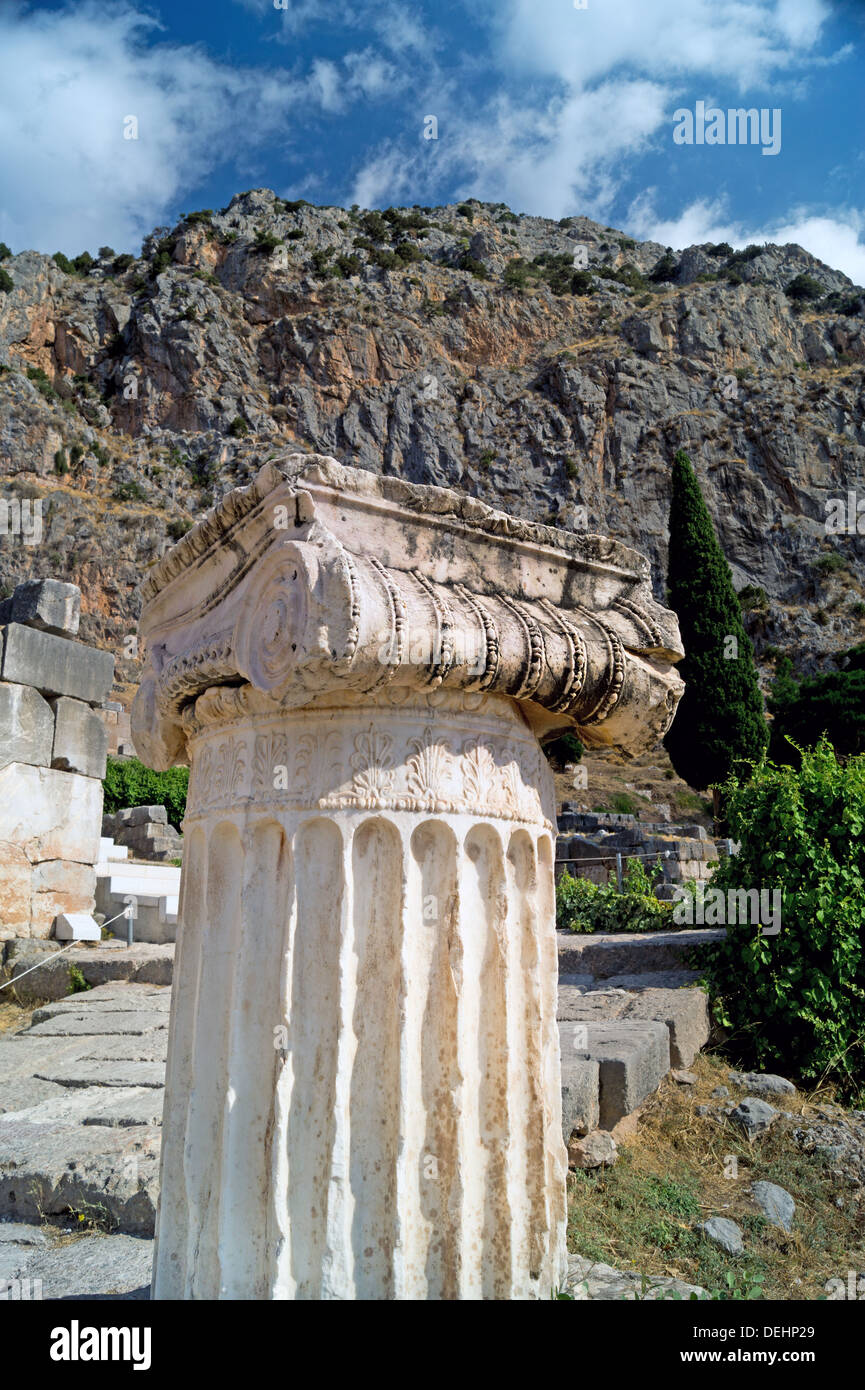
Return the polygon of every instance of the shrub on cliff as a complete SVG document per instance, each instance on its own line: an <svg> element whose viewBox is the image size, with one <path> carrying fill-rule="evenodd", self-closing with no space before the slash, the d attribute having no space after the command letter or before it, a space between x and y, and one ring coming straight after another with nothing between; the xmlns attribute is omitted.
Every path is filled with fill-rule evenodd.
<svg viewBox="0 0 865 1390"><path fill-rule="evenodd" d="M144 766L137 758L121 759L109 757L103 782L105 812L111 814L123 808L144 805L163 805L166 809L169 821L178 831L185 813L189 774L188 768L176 767L163 772L156 772Z"/></svg>
<svg viewBox="0 0 865 1390"><path fill-rule="evenodd" d="M780 931L767 935L759 922L728 923L724 940L708 950L705 969L716 1018L731 1033L726 1045L743 1064L796 1075L814 1087L825 1078L835 1079L848 1097L860 1096L865 1085L865 754L840 764L829 742L822 739L815 749L803 751L798 770L761 760L748 780L732 777L723 790L730 832L740 843L739 853L724 860L711 878L712 889L780 892Z"/></svg>
<svg viewBox="0 0 865 1390"><path fill-rule="evenodd" d="M738 760L758 761L767 746L768 733L751 645L743 626L739 600L734 589L730 569L721 550L688 455L682 449L675 455L672 477L668 579L668 601L677 614L686 657L678 668L687 685L674 720L664 742L676 772L698 791L720 783L729 776Z"/></svg>

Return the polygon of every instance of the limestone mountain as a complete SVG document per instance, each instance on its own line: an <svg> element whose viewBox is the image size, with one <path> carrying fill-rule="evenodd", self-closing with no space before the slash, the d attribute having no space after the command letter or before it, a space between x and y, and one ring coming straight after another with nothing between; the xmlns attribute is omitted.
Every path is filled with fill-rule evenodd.
<svg viewBox="0 0 865 1390"><path fill-rule="evenodd" d="M555 222L480 203L371 212L287 202L265 189L236 196L225 210L196 212L148 236L138 258L102 248L97 259L22 253L4 259L0 281L0 500L0 597L23 578L50 575L74 580L84 591L81 636L115 650L120 683L136 681L137 586L161 554L227 489L246 482L265 461L288 449L326 452L346 464L464 490L521 517L615 535L650 556L658 597L664 595L671 461L680 446L691 456L760 656L781 648L804 670L865 637L865 535L856 534L856 501L865 533L865 292L797 246L693 246L678 254L578 216ZM21 503L42 501L40 540L16 534ZM830 499L844 499L846 530L826 529Z"/></svg>

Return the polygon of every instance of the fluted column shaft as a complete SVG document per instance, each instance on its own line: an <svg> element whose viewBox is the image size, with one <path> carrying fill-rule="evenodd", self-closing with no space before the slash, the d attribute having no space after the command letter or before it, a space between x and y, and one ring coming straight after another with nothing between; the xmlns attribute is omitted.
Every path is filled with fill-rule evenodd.
<svg viewBox="0 0 865 1390"><path fill-rule="evenodd" d="M553 793L546 760L516 704L504 697L390 689L384 693L291 710L254 712L223 692L200 698L188 726L191 769L167 1083L168 1093L154 1286L158 1298L318 1298L426 1299L547 1297L563 1276L566 1159L561 1132L553 888Z"/></svg>

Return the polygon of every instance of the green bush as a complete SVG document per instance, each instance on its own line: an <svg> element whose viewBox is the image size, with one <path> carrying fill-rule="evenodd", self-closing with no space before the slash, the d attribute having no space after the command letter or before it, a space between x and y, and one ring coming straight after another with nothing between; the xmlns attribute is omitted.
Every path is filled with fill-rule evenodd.
<svg viewBox="0 0 865 1390"><path fill-rule="evenodd" d="M360 224L363 231L374 241L381 241L387 239L389 230L388 223L379 211L367 211L360 217Z"/></svg>
<svg viewBox="0 0 865 1390"><path fill-rule="evenodd" d="M785 292L788 298L798 301L811 301L819 299L823 294L823 287L814 278L804 274L798 274L787 286Z"/></svg>
<svg viewBox="0 0 865 1390"><path fill-rule="evenodd" d="M238 438L242 438L249 434L249 427L246 421L240 416L236 416L231 422L228 428L228 434L233 437Z"/></svg>
<svg viewBox="0 0 865 1390"><path fill-rule="evenodd" d="M52 258L62 272L68 275L73 275L75 272L75 268L70 259L63 252L55 252Z"/></svg>
<svg viewBox="0 0 865 1390"><path fill-rule="evenodd" d="M839 756L865 753L865 643L833 657L840 669L815 673L799 681L795 676L789 656L779 657L768 703L773 719L769 752L774 762L799 764L797 745L813 745L824 733Z"/></svg>
<svg viewBox="0 0 865 1390"><path fill-rule="evenodd" d="M112 493L112 498L117 501L123 502L128 501L147 501L147 495L145 491L137 481L132 480L119 483L114 489Z"/></svg>
<svg viewBox="0 0 865 1390"><path fill-rule="evenodd" d="M727 1045L742 1063L794 1075L812 1087L831 1077L847 1099L861 1096L865 1084L865 754L840 763L828 741L822 739L815 749L802 751L800 769L778 766L764 758L747 781L731 777L724 788L730 834L741 843L739 853L724 860L712 877L712 888L781 891L781 927L777 935L765 936L759 924L728 924L725 939L707 950L705 970L716 1018L731 1034Z"/></svg>
<svg viewBox="0 0 865 1390"><path fill-rule="evenodd" d="M544 742L543 749L545 754L552 767L557 771L563 771L567 764L575 764L580 762L584 753L584 748L580 740L573 733L567 732Z"/></svg>
<svg viewBox="0 0 865 1390"><path fill-rule="evenodd" d="M487 268L483 261L473 256L468 252L464 252L460 257L457 265L460 270L466 271L481 279L485 279L489 278Z"/></svg>
<svg viewBox="0 0 865 1390"><path fill-rule="evenodd" d="M0 241L0 262L10 258L12 254L11 250L5 242Z"/></svg>
<svg viewBox="0 0 865 1390"><path fill-rule="evenodd" d="M4 268L0 267L0 292L5 293L9 293L14 287L14 283L12 278Z"/></svg>
<svg viewBox="0 0 865 1390"><path fill-rule="evenodd" d="M51 383L46 373L40 368L27 368L26 373L27 377L36 387L45 400L52 401L57 398L57 393Z"/></svg>
<svg viewBox="0 0 865 1390"><path fill-rule="evenodd" d="M678 264L671 248L669 246L663 255L658 261L650 273L649 279L654 283L665 283L675 279Z"/></svg>
<svg viewBox="0 0 865 1390"><path fill-rule="evenodd" d="M144 805L163 805L166 809L169 821L178 831L185 812L189 775L188 767L175 767L163 772L156 772L145 767L137 758L121 759L109 757L103 782L105 812L111 814L122 808Z"/></svg>
<svg viewBox="0 0 865 1390"><path fill-rule="evenodd" d="M663 874L659 863L648 871L639 859L631 859L624 865L623 890L620 894L614 881L602 886L583 878L575 878L565 869L556 885L556 924L558 928L582 934L620 932L638 932L669 929L673 926L673 904L659 901L654 895L654 882Z"/></svg>

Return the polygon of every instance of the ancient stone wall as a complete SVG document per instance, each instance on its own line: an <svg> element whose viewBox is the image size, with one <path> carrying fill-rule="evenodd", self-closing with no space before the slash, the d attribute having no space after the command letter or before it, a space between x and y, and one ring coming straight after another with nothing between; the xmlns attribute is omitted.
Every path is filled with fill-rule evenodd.
<svg viewBox="0 0 865 1390"><path fill-rule="evenodd" d="M0 606L0 939L50 936L57 914L92 912L101 823L106 746L105 727L95 710L108 696L113 677L114 656L76 641L80 611L80 592L76 586L49 580L22 583Z"/></svg>

